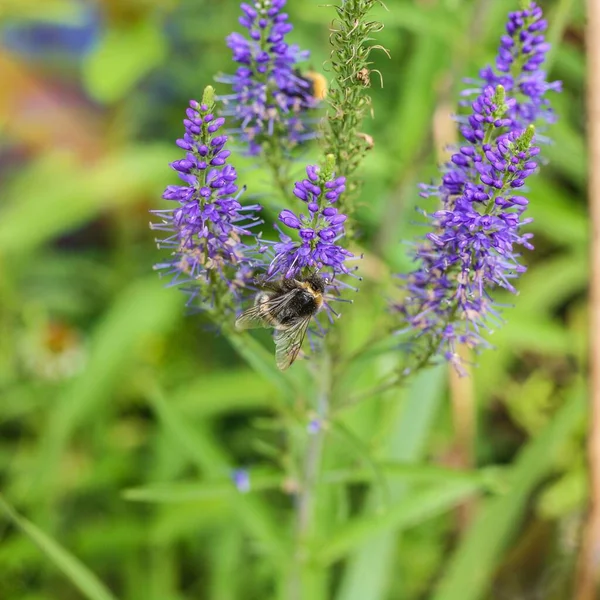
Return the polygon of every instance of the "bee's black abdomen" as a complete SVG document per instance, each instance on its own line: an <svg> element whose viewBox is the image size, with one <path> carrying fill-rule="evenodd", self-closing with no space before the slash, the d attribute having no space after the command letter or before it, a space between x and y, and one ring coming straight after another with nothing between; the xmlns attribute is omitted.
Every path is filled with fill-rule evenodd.
<svg viewBox="0 0 600 600"><path fill-rule="evenodd" d="M316 300L313 294L306 291L299 291L297 295L297 303L298 314L304 317L309 316L313 314L317 311L318 307Z"/></svg>
<svg viewBox="0 0 600 600"><path fill-rule="evenodd" d="M317 303L313 295L306 291L302 290L296 290L293 296L279 317L281 324L288 325L293 323L301 319L312 316L318 309Z"/></svg>

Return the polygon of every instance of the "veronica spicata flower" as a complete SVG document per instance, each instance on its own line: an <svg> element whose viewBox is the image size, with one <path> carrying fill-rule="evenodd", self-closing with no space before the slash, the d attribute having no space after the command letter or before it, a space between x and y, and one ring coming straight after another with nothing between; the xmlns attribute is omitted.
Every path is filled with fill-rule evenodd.
<svg viewBox="0 0 600 600"><path fill-rule="evenodd" d="M231 152L226 149L227 136L219 134L225 120L214 116L214 90L210 86L205 89L202 104L192 100L186 112L184 137L177 140L177 145L186 152L185 158L172 162L171 166L178 174L184 184L167 186L162 198L176 203L176 208L151 211L162 219L160 223L151 225L152 229L170 232L170 236L163 240L157 240L159 247L171 250L172 258L154 266L172 276L172 285L182 285L191 296L188 304L197 303L201 308L233 310L239 294L252 275L248 255L250 248L242 239L246 237L253 238L252 227L262 222L255 216L261 206L253 205L244 207L240 204L236 170L226 162Z"/></svg>
<svg viewBox="0 0 600 600"><path fill-rule="evenodd" d="M548 23L543 17L542 9L533 1L527 9L510 13L506 27L506 35L502 36L496 60L496 70L491 66L486 67L479 72L480 79L472 82L480 85L476 92L480 94L484 87L502 85L515 100L505 116L511 119L513 128L523 128L539 119L549 122L554 122L554 116L546 96L547 91L561 91L561 82L547 82L546 73L542 68L546 54L550 48L544 36Z"/></svg>
<svg viewBox="0 0 600 600"><path fill-rule="evenodd" d="M331 275L330 280L340 273L349 274L349 270L345 263L348 259L353 258L353 254L338 244L344 233L344 223L347 217L334 206L345 189L345 177L336 177L328 167L322 171L316 166L307 166L306 170L307 178L295 183L293 194L305 204L305 211L296 213L285 208L279 215L279 220L288 230L295 230L294 238L286 233L278 226L280 240L272 245L274 257L268 269L268 276L296 277L302 272L308 270L316 271L323 269Z"/></svg>
<svg viewBox="0 0 600 600"><path fill-rule="evenodd" d="M240 65L234 75L220 77L218 81L230 84L234 90L232 94L221 97L226 107L223 114L232 115L239 128L241 139L248 144L249 153L255 155L260 153L262 142L275 136L281 136L292 146L314 136L305 119L306 112L318 105L319 101L312 95L311 82L299 75L296 64L308 58L308 51L301 51L298 46L286 43L286 35L294 28L288 21L288 15L282 11L287 0L257 0L251 4L241 3L243 13L238 22L248 30L247 37L238 33L233 33L227 37L227 43L233 52L233 59Z"/></svg>
<svg viewBox="0 0 600 600"><path fill-rule="evenodd" d="M529 200L519 191L536 168L539 148L534 145L534 127L524 116L548 116L548 102L543 96L527 97L526 106L544 107L542 111L524 110L516 97L507 97L505 87L498 85L484 87L471 106L471 111L467 118L460 118L463 141L444 168L441 185L422 187L424 196L434 195L440 198L442 207L429 216L433 231L427 234L424 242L417 246L414 255L418 268L404 278L408 297L397 308L404 316L409 328L418 336L425 336L428 342L427 355L441 354L458 366L456 344L460 342L475 348L487 345L480 333L488 329L490 320L499 320L490 291L499 286L515 293L511 280L526 270L519 262L518 246L531 249L531 234L520 231L531 220L522 217ZM500 65L513 65L512 82L522 82L541 65L539 56L548 48L535 33L533 44L526 44L527 36L542 29L539 9L533 4L531 10L510 14L508 33L532 27L531 32L519 34L518 52L510 55L501 51ZM544 91L559 87L546 85ZM509 46L509 42L503 38L503 45Z"/></svg>

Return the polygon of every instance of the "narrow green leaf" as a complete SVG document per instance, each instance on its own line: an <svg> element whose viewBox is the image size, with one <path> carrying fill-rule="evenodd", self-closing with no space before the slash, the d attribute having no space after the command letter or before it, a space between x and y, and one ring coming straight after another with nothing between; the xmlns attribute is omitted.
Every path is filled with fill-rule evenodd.
<svg viewBox="0 0 600 600"><path fill-rule="evenodd" d="M242 536L246 534L231 517L231 502L222 502L222 498L209 501L205 500L193 502L180 503L174 511L172 504L168 503L156 507L156 516L147 537L152 544L163 545L176 543L181 540L199 536L206 532L213 531L221 526L226 527L230 525L236 528Z"/></svg>
<svg viewBox="0 0 600 600"><path fill-rule="evenodd" d="M555 8L549 16L549 21L550 25L547 36L547 40L550 44L550 48L544 66L546 70L550 71L553 65L557 55L562 48L560 46L565 31L569 25L570 18L572 13L575 0L559 0L556 4Z"/></svg>
<svg viewBox="0 0 600 600"><path fill-rule="evenodd" d="M586 185L587 171L587 152L583 138L574 124L565 119L560 119L550 127L549 135L553 139L553 144L549 144L544 147L544 155L551 161L552 169L560 173L578 187L582 188ZM555 94L552 98L552 106L558 114L569 114L569 105L576 99L564 94Z"/></svg>
<svg viewBox="0 0 600 600"><path fill-rule="evenodd" d="M430 484L439 486L450 485L469 485L492 492L504 492L508 486L506 470L500 467L490 467L476 471L467 471L447 468L434 465L388 462L376 463L367 468L330 471L322 474L319 484L324 485L334 485L354 483L378 482L374 470L378 470L387 480L404 482L414 484ZM124 490L123 495L129 501L160 503L180 503L225 500L239 493L234 487L230 479L221 479L216 480L160 483ZM272 469L252 468L249 472L251 489L250 493L268 490L282 490L285 482L285 476ZM182 437L179 443L186 443Z"/></svg>
<svg viewBox="0 0 600 600"><path fill-rule="evenodd" d="M443 396L447 370L445 364L435 368L421 372L402 391L403 402L398 402L397 414L389 430L387 454L391 460L403 462L414 463L422 459L429 434ZM393 565L398 533L380 531L377 536L366 541L351 557L337 597L338 600L363 600L367 598L379 599L385 597L385 591L393 574ZM393 502L399 502L406 497L410 489L406 482L399 482L390 483L391 495ZM371 494L366 510L372 510L379 504L376 491Z"/></svg>
<svg viewBox="0 0 600 600"><path fill-rule="evenodd" d="M419 36L415 41L415 47L410 57L405 76L407 81L412 81L410 86L399 86L401 94L394 105L394 113L390 121L387 133L390 137L389 146L397 164L395 175L396 179L400 179L402 175L401 169L406 167L409 162L413 161L420 148L428 139L427 135L435 107L436 97L436 89L430 82L445 68L451 53L443 53L443 46L437 41L429 36ZM402 132L401 136L397 135L398 130Z"/></svg>
<svg viewBox="0 0 600 600"><path fill-rule="evenodd" d="M158 416L175 443L181 447L201 472L209 476L216 477L232 472L234 466L220 447L212 438L206 426L196 422L193 427L177 411L174 404L167 401L158 389L149 388L148 398ZM256 496L238 492L231 496L233 514L237 517L251 534L261 541L267 552L271 553L275 561L285 555L284 541L278 526L274 521L265 504Z"/></svg>
<svg viewBox="0 0 600 600"><path fill-rule="evenodd" d="M517 307L511 311L506 311L507 322L503 325L488 338L491 344L498 347L509 359L514 356L517 351L534 351L549 355L563 355L569 352L572 344L572 337L566 329L544 315L533 312L522 313Z"/></svg>
<svg viewBox="0 0 600 600"><path fill-rule="evenodd" d="M520 313L525 314L529 313L533 314L542 312L551 313L574 295L585 290L588 284L589 276L588 260L587 253L570 253L550 259L536 265L535 269L528 273L519 287L519 299L515 309ZM511 317L507 313L507 318Z"/></svg>
<svg viewBox="0 0 600 600"><path fill-rule="evenodd" d="M506 468L493 466L471 471L455 469L428 464L393 462L375 462L377 467L390 482L400 482L414 484L446 484L463 483L472 484L492 493L502 493L506 491L508 485ZM323 474L321 482L333 484L342 483L356 483L373 482L375 478L372 468L332 471Z"/></svg>
<svg viewBox="0 0 600 600"><path fill-rule="evenodd" d="M586 77L586 64L583 52L577 46L563 45L555 56L555 63L553 71L556 75L556 77L569 87L575 87L575 89L581 89Z"/></svg>
<svg viewBox="0 0 600 600"><path fill-rule="evenodd" d="M243 539L240 531L228 526L218 537L215 541L214 550L212 554L212 574L210 585L209 599L216 600L236 600L245 595L239 593L241 578L231 575L239 572L243 558Z"/></svg>
<svg viewBox="0 0 600 600"><path fill-rule="evenodd" d="M271 399L277 390L259 374L249 369L232 369L203 373L201 377L185 384L173 394L177 399L177 407L186 414L204 418L221 415L231 412L241 412L272 407L273 403Z"/></svg>
<svg viewBox="0 0 600 600"><path fill-rule="evenodd" d="M264 347L247 332L239 333L224 330L223 333L236 351L248 364L279 390L283 398L290 400L296 398L300 395L300 391L292 374L290 371L284 373L277 368L275 362L274 353L270 354Z"/></svg>
<svg viewBox="0 0 600 600"><path fill-rule="evenodd" d="M10 521L34 542L40 549L63 573L82 594L90 600L116 600L113 595L88 568L53 539L28 520L21 516L0 496L0 510L7 516Z"/></svg>
<svg viewBox="0 0 600 600"><path fill-rule="evenodd" d="M550 239L555 243L561 246L568 245L583 250L587 247L589 236L588 226L589 222L584 206L574 203L570 192L556 185L553 181L540 177L533 177L530 186L531 202L528 208L529 214L534 220L528 227L537 234L541 234Z"/></svg>
<svg viewBox="0 0 600 600"><path fill-rule="evenodd" d="M372 516L355 519L341 529L323 544L316 553L316 560L327 565L342 558L349 552L355 548L363 546L365 542L381 533L392 534L398 529L410 527L449 510L462 502L481 489L477 483L464 481L444 484L413 493L404 498L386 511Z"/></svg>
<svg viewBox="0 0 600 600"><path fill-rule="evenodd" d="M239 494L230 478L217 481L209 481L201 483L172 483L158 484L137 488L132 488L124 491L123 496L127 499L132 501L166 503L175 503L220 500L226 501ZM284 480L284 476L273 471L269 472L252 469L249 473L251 493L267 490L281 490Z"/></svg>
<svg viewBox="0 0 600 600"><path fill-rule="evenodd" d="M575 466L556 481L549 485L542 493L538 502L538 513L543 519L553 520L565 517L577 511L584 511L589 495L589 476L586 466L584 464Z"/></svg>
<svg viewBox="0 0 600 600"><path fill-rule="evenodd" d="M377 246L381 249L396 251L396 240L406 235L406 223L413 220L413 202L399 201L399 196L417 197L415 181L411 181L415 174L410 172L418 158L424 145L429 139L430 122L435 109L436 91L430 82L436 79L449 57L449 53L444 53L442 44L430 36L419 36L415 41L415 47L406 69L406 80L411 81L411 85L399 85L397 92L399 97L395 103L395 110L386 133L391 137L388 144L395 161L393 169L395 181L403 184L400 189L388 190L379 206L379 213L376 217L379 227ZM373 212L373 207L369 202L369 212Z"/></svg>
<svg viewBox="0 0 600 600"><path fill-rule="evenodd" d="M388 10L376 8L373 13L373 17L385 23L386 29L392 30L396 28L413 32L423 37L433 37L446 42L452 42L456 37L455 33L460 26L459 11L451 11L443 10L443 6L439 5L432 6L398 2L393 5L393 10ZM327 17L324 13L323 5L318 4L312 5L302 4L302 20L321 25ZM398 35L394 30L393 34Z"/></svg>

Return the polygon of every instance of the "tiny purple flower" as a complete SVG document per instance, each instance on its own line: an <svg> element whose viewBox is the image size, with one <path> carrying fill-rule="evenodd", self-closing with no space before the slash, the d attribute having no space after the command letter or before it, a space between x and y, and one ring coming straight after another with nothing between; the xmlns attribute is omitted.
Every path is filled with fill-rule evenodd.
<svg viewBox="0 0 600 600"><path fill-rule="evenodd" d="M246 469L242 468L238 468L233 470L231 474L231 478L236 489L241 493L248 493L251 489L250 472Z"/></svg>
<svg viewBox="0 0 600 600"><path fill-rule="evenodd" d="M318 433L322 428L322 422L319 418L315 418L310 420L307 426L307 432L312 435L314 435Z"/></svg>

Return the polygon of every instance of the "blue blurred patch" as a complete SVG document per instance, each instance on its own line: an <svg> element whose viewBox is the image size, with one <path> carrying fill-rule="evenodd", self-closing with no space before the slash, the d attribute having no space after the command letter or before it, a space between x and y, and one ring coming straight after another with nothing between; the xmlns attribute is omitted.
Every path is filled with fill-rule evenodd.
<svg viewBox="0 0 600 600"><path fill-rule="evenodd" d="M49 58L64 57L80 58L90 51L98 39L102 28L100 16L97 11L87 10L78 15L79 24L70 24L35 21L22 22L5 24L0 31L0 43L11 51L24 55L39 58L45 56Z"/></svg>

